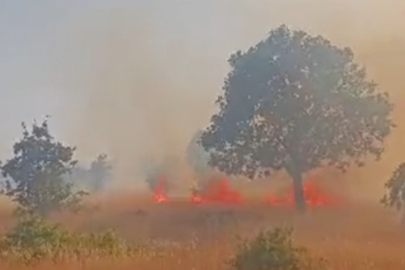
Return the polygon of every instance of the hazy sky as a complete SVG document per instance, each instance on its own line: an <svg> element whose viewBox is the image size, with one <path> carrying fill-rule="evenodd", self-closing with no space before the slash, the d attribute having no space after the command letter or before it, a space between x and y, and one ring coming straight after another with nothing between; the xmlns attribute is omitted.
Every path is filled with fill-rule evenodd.
<svg viewBox="0 0 405 270"><path fill-rule="evenodd" d="M92 107L88 94L98 79L93 77L86 82L86 72L91 76L103 76L101 69L111 61L119 61L137 54L136 48L142 47L140 53L143 58L143 63L129 63L137 66L132 70L123 70L129 66L124 66L122 72L133 72L135 78L138 67L143 66L141 73L150 72L145 68L150 60L150 69L159 62L165 62L166 66L161 68L159 77L167 77L169 73L173 81L184 81L188 78L181 78L188 60L179 55L178 63L173 63L172 68L164 72L169 67L167 58L164 54L171 50L175 53L182 50L173 47L188 46L193 48L184 50L184 57L190 51L193 55L198 49L211 50L213 44L195 44L207 40L198 36L204 36L210 39L220 39L229 26L223 21L224 26L220 25L221 20L214 10L210 10L211 5L201 4L191 4L192 1L128 1L84 0L60 1L50 0L24 1L0 0L0 121L3 125L0 142L0 152L4 157L4 150L10 149L10 144L20 133L20 121L41 120L47 113L52 116L51 127L60 137L77 141L66 128L79 129L81 122L88 112L84 107ZM215 26L203 18L212 13L216 19ZM113 94L121 95L125 91L118 89L108 89ZM120 52L114 47L123 45L127 51ZM114 80L120 80L114 76L122 71L117 70L106 73L113 73ZM189 39L191 44L178 44L176 40L185 42ZM226 54L220 61L225 64ZM128 47L131 43L135 43L132 49ZM162 55L162 60L158 60L158 54ZM218 0L218 9L221 4Z"/></svg>
<svg viewBox="0 0 405 270"><path fill-rule="evenodd" d="M121 173L119 178L130 178L139 172L139 167L146 157L152 158L183 154L184 147L196 130L206 125L213 110L213 102L220 89L228 68L226 60L234 50L247 48L266 36L268 31L282 23L323 35L339 45L352 47L360 63L365 65L380 86L394 95L396 101L403 100L403 71L405 67L405 37L404 26L405 2L396 0L135 0L0 0L0 145L0 158L8 157L12 142L21 134L20 121L40 120L47 114L51 115L51 128L60 139L78 146L79 157L88 158L106 150L117 160ZM385 173L392 169L394 162L387 162L383 167ZM399 160L403 156L396 153L390 156Z"/></svg>

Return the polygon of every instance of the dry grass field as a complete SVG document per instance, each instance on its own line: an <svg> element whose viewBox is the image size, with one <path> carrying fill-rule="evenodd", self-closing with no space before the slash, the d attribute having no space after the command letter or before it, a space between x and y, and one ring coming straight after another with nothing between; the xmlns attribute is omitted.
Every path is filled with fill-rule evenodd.
<svg viewBox="0 0 405 270"><path fill-rule="evenodd" d="M68 260L59 262L55 265L50 262L45 262L39 265L27 267L0 264L1 270L50 270L56 269L67 270L84 269L105 270L109 269L114 270L124 269L129 270L155 270L159 269L172 270L222 270L229 269L227 262L234 252L238 242L237 237L250 238L262 229L277 226L289 226L294 228L294 239L297 244L306 246L313 255L321 256L328 261L328 269L335 270L396 270L405 269L405 228L401 228L395 217L378 206L353 204L338 208L323 208L311 209L306 216L298 216L290 209L276 209L253 203L246 203L236 206L229 206L209 204L193 205L186 201L173 201L161 204L157 204L147 199L135 199L131 196L120 195L98 202L97 207L89 207L87 211L76 215L60 215L52 218L72 230L85 231L95 231L107 228L113 228L123 237L131 243L139 243L147 240L156 243L157 249L145 250L145 253L156 253L153 257L144 256L115 260L104 258L86 260ZM2 229L12 225L13 221L7 208L3 208L0 218Z"/></svg>

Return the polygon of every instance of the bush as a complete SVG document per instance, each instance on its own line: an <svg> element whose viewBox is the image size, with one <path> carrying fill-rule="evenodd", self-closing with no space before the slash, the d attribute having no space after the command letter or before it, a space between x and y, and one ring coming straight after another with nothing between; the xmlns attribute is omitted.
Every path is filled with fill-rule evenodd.
<svg viewBox="0 0 405 270"><path fill-rule="evenodd" d="M315 260L310 257L307 251L304 247L298 247L294 246L291 235L292 235L292 229L278 228L271 230L262 232L252 241L243 241L236 256L231 259L230 264L233 270L302 270L306 269L311 270L320 269L324 269L324 261L319 259Z"/></svg>
<svg viewBox="0 0 405 270"><path fill-rule="evenodd" d="M126 256L130 256L134 253L135 249L130 247L114 233L110 231L100 233L82 234L67 231L57 225L52 225L39 218L30 217L19 220L17 225L5 234L0 240L0 259L25 264L33 264L47 259L55 262L64 259L77 259L81 260L91 258Z"/></svg>

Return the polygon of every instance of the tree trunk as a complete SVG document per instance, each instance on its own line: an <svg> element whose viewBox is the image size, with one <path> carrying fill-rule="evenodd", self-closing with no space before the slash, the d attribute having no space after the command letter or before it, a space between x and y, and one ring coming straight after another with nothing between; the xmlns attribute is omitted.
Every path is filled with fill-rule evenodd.
<svg viewBox="0 0 405 270"><path fill-rule="evenodd" d="M294 170L294 173L291 175L293 179L294 190L295 204L297 210L302 213L306 211L306 204L303 187L302 179L302 175L300 171L298 170Z"/></svg>

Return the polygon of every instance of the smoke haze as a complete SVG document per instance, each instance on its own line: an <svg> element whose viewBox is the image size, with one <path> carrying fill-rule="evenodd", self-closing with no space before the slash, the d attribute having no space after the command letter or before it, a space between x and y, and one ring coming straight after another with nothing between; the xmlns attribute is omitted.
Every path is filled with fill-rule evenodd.
<svg viewBox="0 0 405 270"><path fill-rule="evenodd" d="M382 194L382 184L399 162L405 159L401 142L405 130L401 126L400 116L404 114L404 94L405 82L402 74L405 69L405 16L405 2L394 0L304 0L248 0L92 1L80 1L56 2L40 0L32 10L6 0L0 9L0 31L7 34L6 41L0 41L0 48L7 48L4 61L0 60L0 91L6 96L0 100L0 121L6 122L11 134L2 136L1 153L9 151L13 139L20 134L19 122L23 120L31 121L33 117L39 119L46 114L52 114L51 127L57 128L57 136L77 146L79 157L88 160L105 151L113 157L116 167L115 183L142 183L149 160L179 158L178 170L188 170L182 161L186 147L194 134L206 125L215 109L213 103L221 89L228 67L226 61L231 53L239 49L244 50L264 38L271 29L283 23L316 34L321 34L338 45L351 47L359 63L366 66L371 78L375 80L383 91L389 92L396 105L394 119L398 126L389 139L383 160L378 163L371 162L365 168L352 170L349 174L332 176L343 183L350 182L350 191L355 192L362 188L364 198L374 198ZM12 13L24 14L36 22L15 23ZM24 41L15 37L22 28L24 32ZM12 89L19 94L10 98ZM10 102L19 102L20 106L11 106ZM324 177L333 177L327 172Z"/></svg>

